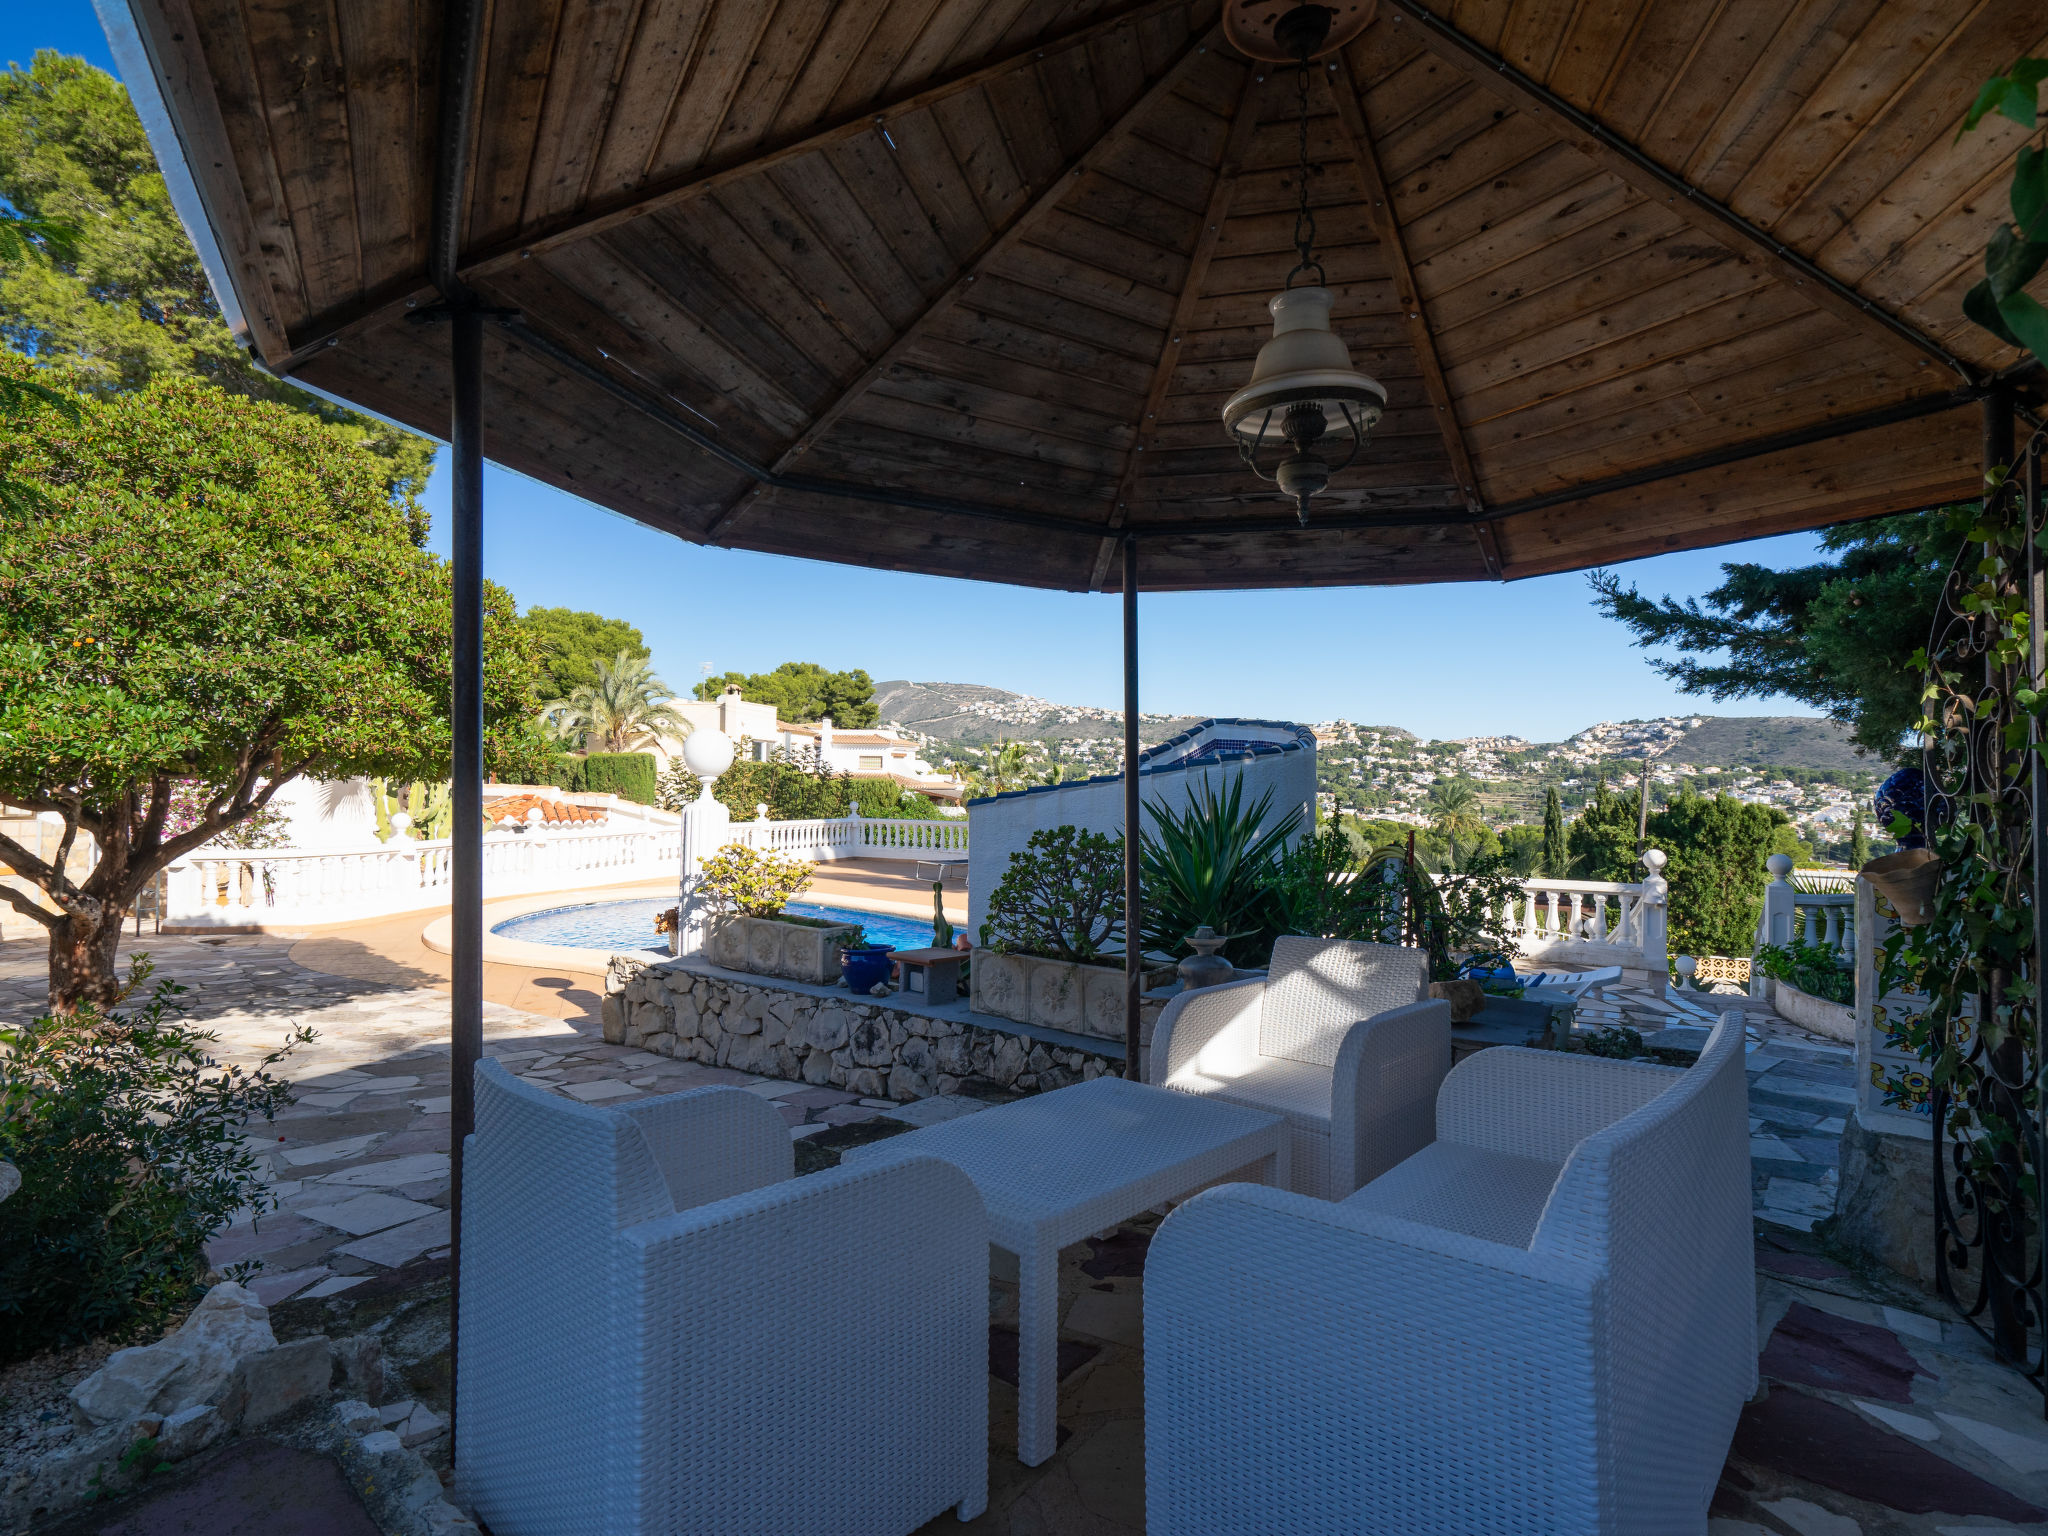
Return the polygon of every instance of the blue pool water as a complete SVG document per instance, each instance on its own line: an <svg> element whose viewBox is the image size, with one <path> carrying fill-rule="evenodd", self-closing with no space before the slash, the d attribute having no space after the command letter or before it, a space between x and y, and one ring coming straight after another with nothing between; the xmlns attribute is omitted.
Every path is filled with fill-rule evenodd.
<svg viewBox="0 0 2048 1536"><path fill-rule="evenodd" d="M492 933L522 941L582 948L668 952L668 937L654 933L655 914L675 905L674 898L643 898L554 908L523 915L495 924ZM862 924L869 941L905 950L931 946L933 925L927 921L800 901L787 905L789 915Z"/></svg>

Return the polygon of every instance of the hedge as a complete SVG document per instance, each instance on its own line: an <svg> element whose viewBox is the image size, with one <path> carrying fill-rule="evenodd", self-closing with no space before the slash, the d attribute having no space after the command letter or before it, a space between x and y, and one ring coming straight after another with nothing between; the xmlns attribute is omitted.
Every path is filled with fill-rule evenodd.
<svg viewBox="0 0 2048 1536"><path fill-rule="evenodd" d="M930 800L914 791L907 793L894 780L856 777L844 780L846 801L848 807L857 804L862 815L869 818L938 819L939 813Z"/></svg>
<svg viewBox="0 0 2048 1536"><path fill-rule="evenodd" d="M579 760L572 760L568 777L573 781L561 787L573 792L610 793L639 804L652 805L656 802L655 758L649 753L592 753Z"/></svg>

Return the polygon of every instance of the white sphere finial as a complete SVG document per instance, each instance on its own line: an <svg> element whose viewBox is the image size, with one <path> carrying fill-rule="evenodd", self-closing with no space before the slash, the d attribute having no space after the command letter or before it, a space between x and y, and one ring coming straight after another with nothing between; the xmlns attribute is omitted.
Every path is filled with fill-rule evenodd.
<svg viewBox="0 0 2048 1536"><path fill-rule="evenodd" d="M390 817L390 825L394 832L402 833L412 825L412 819L406 811L399 811Z"/></svg>
<svg viewBox="0 0 2048 1536"><path fill-rule="evenodd" d="M1658 875L1668 861L1668 855L1661 850L1654 848L1648 848L1641 854L1641 861L1652 875Z"/></svg>
<svg viewBox="0 0 2048 1536"><path fill-rule="evenodd" d="M539 827L545 819L545 813L539 805L533 805L524 814L524 821L531 827Z"/></svg>
<svg viewBox="0 0 2048 1536"><path fill-rule="evenodd" d="M732 739L717 728L701 727L692 731L683 744L683 758L691 773L704 781L708 792L709 784L731 766L735 754Z"/></svg>
<svg viewBox="0 0 2048 1536"><path fill-rule="evenodd" d="M1794 866L1794 861L1789 855L1778 853L1768 857L1766 861L1767 869L1776 880L1783 881Z"/></svg>

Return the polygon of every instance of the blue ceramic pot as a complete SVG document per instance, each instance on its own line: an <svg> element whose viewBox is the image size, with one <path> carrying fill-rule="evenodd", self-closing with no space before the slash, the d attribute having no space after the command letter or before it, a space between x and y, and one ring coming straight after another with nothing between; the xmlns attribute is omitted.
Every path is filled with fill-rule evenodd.
<svg viewBox="0 0 2048 1536"><path fill-rule="evenodd" d="M1924 848L1926 844L1925 827L1925 783L1922 769L1907 766L1898 770L1888 777L1875 793L1874 804L1879 830L1884 832L1895 815L1904 814L1912 824L1912 829L1899 838L1900 850Z"/></svg>
<svg viewBox="0 0 2048 1536"><path fill-rule="evenodd" d="M868 994L876 984L887 980L892 967L893 945L864 945L840 950L843 976L849 989L857 994Z"/></svg>

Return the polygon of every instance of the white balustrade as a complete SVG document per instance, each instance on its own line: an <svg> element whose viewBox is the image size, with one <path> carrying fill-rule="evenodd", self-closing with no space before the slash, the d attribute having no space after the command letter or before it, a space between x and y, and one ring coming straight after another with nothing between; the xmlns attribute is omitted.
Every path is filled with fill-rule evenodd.
<svg viewBox="0 0 2048 1536"><path fill-rule="evenodd" d="M188 927L225 927L342 922L446 905L452 876L452 845L446 840L396 840L378 848L347 851L201 849L172 865L167 873L164 923ZM488 833L483 844L484 894L489 898L674 877L680 868L682 832L680 826ZM854 817L795 821L735 822L728 839L811 863L856 858L944 863L965 858L969 836L965 820L905 821Z"/></svg>
<svg viewBox="0 0 2048 1536"><path fill-rule="evenodd" d="M1798 942L1830 949L1844 966L1853 965L1855 953L1855 890L1823 890L1799 889L1793 882L1795 876L1789 856L1777 853L1765 861L1772 878L1765 891L1755 939L1756 948ZM1799 884L1810 883L1802 877Z"/></svg>
<svg viewBox="0 0 2048 1536"><path fill-rule="evenodd" d="M1660 850L1650 849L1642 856L1648 872L1644 881L1632 883L1540 878L1525 878L1501 915L1503 931L1515 941L1516 958L1593 968L1615 965L1639 974L1643 983L1660 992L1668 976L1666 913L1668 885L1660 873L1668 859Z"/></svg>
<svg viewBox="0 0 2048 1536"><path fill-rule="evenodd" d="M964 861L968 848L968 824L964 819L912 820L852 817L775 821L761 819L733 825L732 838L756 849L817 862L854 858L928 862Z"/></svg>
<svg viewBox="0 0 2048 1536"><path fill-rule="evenodd" d="M341 922L445 905L452 874L452 846L447 840L396 840L379 848L350 851L200 849L169 867L163 922L184 927L226 927ZM674 875L680 861L680 828L489 834L482 843L485 897L527 894L582 885L663 879Z"/></svg>

